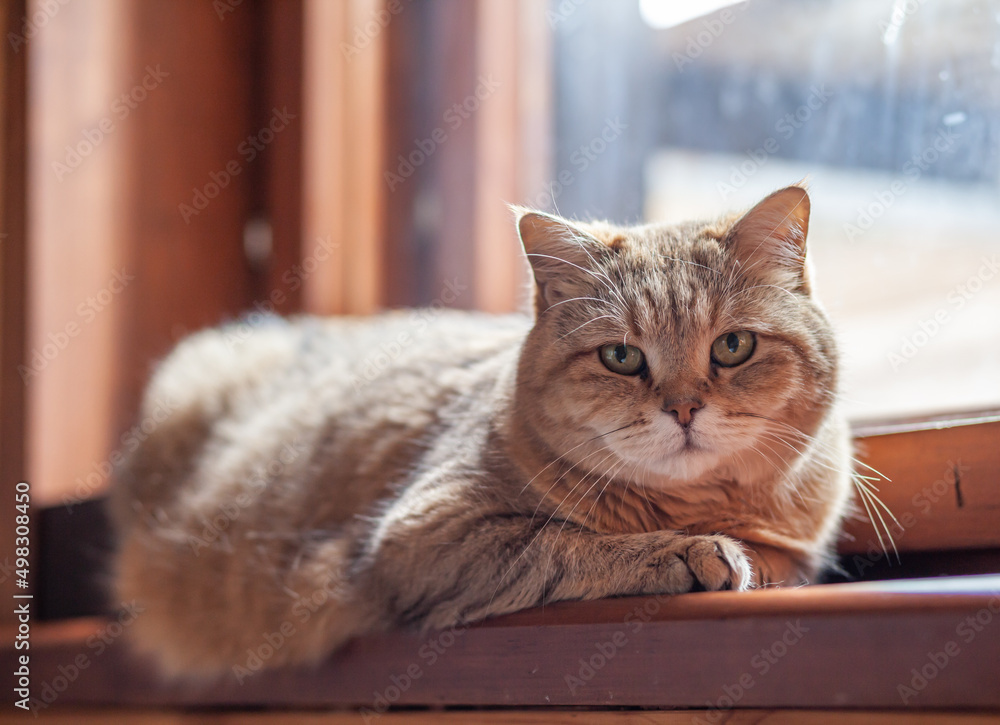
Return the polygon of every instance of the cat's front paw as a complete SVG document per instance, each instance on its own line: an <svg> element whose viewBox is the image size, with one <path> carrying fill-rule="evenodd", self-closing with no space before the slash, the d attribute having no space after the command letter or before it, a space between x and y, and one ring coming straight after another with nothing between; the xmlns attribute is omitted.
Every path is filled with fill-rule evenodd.
<svg viewBox="0 0 1000 725"><path fill-rule="evenodd" d="M742 591L751 587L752 575L750 560L738 542L724 535L697 535L674 540L650 559L648 565L656 571L658 592L674 594L688 592L699 588L707 591L730 590Z"/></svg>

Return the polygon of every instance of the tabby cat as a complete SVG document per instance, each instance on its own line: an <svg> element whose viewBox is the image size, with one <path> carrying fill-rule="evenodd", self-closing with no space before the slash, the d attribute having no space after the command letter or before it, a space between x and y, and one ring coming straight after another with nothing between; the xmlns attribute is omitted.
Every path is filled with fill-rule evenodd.
<svg viewBox="0 0 1000 725"><path fill-rule="evenodd" d="M811 295L804 256L810 204L806 190L794 186L773 193L747 212L706 223L620 227L605 223L580 223L518 207L517 227L534 275L534 319L465 313L393 313L370 319L274 319L241 336L226 328L201 332L181 343L156 371L144 399L144 415L166 405L172 411L117 472L112 507L119 536L117 595L144 608L131 629L140 648L155 653L166 671L175 675L226 674L271 632L292 632L267 665L317 661L355 635L396 626L441 628L559 600L808 583L828 562L850 489L849 439L837 405L837 352L829 323Z"/></svg>

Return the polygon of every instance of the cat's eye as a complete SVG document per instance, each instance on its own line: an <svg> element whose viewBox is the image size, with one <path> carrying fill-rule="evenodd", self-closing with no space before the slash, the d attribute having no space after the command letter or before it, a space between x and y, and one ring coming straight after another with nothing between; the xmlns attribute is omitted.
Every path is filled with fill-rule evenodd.
<svg viewBox="0 0 1000 725"><path fill-rule="evenodd" d="M720 335L713 343L711 348L713 361L722 367L733 367L746 361L754 351L756 341L753 333L748 331L736 331Z"/></svg>
<svg viewBox="0 0 1000 725"><path fill-rule="evenodd" d="M598 352L603 363L610 371L623 375L634 375L639 373L645 368L645 360L644 355L640 349L634 346L623 344L612 344L603 345Z"/></svg>

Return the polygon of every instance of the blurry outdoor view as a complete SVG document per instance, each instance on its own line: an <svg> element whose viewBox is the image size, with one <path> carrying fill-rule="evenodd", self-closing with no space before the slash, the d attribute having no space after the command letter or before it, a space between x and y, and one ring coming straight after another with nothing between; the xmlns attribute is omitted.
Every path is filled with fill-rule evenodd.
<svg viewBox="0 0 1000 725"><path fill-rule="evenodd" d="M617 220L679 220L714 216L726 209L746 207L771 191L807 177L813 202L809 246L816 289L841 333L845 366L844 393L853 419L869 419L921 413L983 410L1000 404L1000 66L1000 1L866 0L755 1L721 7L719 2L589 0L553 3L557 154L548 205L571 217L605 216Z"/></svg>

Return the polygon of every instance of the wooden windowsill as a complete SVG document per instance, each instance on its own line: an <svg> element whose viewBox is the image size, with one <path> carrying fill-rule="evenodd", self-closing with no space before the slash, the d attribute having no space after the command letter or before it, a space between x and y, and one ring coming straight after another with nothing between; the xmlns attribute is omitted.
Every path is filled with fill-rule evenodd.
<svg viewBox="0 0 1000 725"><path fill-rule="evenodd" d="M375 712L385 706L570 707L731 708L927 708L1000 709L1000 575L838 584L740 593L700 593L671 597L640 597L557 604L492 620L458 632L441 632L422 637L400 632L358 639L317 668L267 671L208 685L169 685L159 682L147 664L133 657L120 636L103 648L97 642L109 632L107 619L83 619L36 626L32 634L31 664L33 696L42 697L46 686L63 685L52 707L74 706L360 708ZM13 672L16 654L9 646L0 653L0 667ZM76 665L73 682L65 680Z"/></svg>

